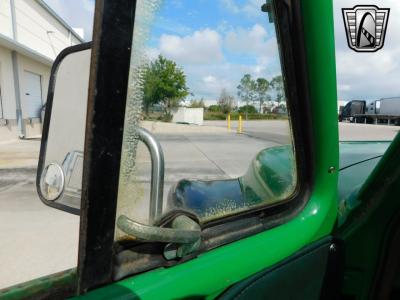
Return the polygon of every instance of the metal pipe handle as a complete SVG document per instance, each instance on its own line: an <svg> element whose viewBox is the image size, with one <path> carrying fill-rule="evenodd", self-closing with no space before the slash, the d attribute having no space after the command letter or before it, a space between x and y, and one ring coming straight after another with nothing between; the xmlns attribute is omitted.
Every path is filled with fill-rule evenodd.
<svg viewBox="0 0 400 300"><path fill-rule="evenodd" d="M146 241L170 243L187 244L195 243L200 240L201 233L200 226L188 217L184 216L180 216L174 221L173 225L178 226L185 227L185 229L179 228L168 228L151 226L139 223L123 215L120 215L117 220L117 224L118 228L129 235Z"/></svg>
<svg viewBox="0 0 400 300"><path fill-rule="evenodd" d="M137 130L139 138L146 146L150 152L151 160L151 187L150 196L149 219L149 223L153 224L156 219L161 215L163 206L163 199L164 177L164 157L162 148L160 144L154 136L147 130L143 128L139 127Z"/></svg>

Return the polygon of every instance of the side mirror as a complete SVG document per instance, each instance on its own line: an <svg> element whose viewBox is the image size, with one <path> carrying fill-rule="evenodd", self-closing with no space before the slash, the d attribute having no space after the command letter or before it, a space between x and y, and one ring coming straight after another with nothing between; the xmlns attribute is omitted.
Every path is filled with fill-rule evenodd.
<svg viewBox="0 0 400 300"><path fill-rule="evenodd" d="M37 191L40 198L46 205L72 213L79 214L80 210L81 187L82 181L83 159L89 77L91 49L91 42L67 48L58 55L52 67L47 100L45 110L44 123L36 183Z"/></svg>
<svg viewBox="0 0 400 300"><path fill-rule="evenodd" d="M75 214L80 214L83 165L83 154L85 134L91 48L91 43L87 43L67 48L59 54L52 68L47 101L45 109L44 125L36 182L37 191L40 198L46 205ZM152 162L149 219L152 223L161 214L163 205L164 165L164 158L161 146L152 134L143 128L137 128L138 139L143 142L149 150Z"/></svg>

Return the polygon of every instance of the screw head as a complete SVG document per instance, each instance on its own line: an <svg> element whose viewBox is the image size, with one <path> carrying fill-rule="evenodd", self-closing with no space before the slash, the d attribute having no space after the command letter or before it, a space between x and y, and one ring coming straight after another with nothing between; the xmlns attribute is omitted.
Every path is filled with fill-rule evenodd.
<svg viewBox="0 0 400 300"><path fill-rule="evenodd" d="M328 173L334 173L336 170L336 168L332 166L330 168L329 166Z"/></svg>

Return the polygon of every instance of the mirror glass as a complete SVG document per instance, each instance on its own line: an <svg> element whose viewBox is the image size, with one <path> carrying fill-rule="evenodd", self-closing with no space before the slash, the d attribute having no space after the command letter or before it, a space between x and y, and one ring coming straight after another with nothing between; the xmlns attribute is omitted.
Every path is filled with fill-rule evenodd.
<svg viewBox="0 0 400 300"><path fill-rule="evenodd" d="M51 163L43 170L42 175L40 179L40 189L44 198L47 200L52 201L56 200L60 196L63 191L64 187L64 173L61 167L57 164Z"/></svg>
<svg viewBox="0 0 400 300"><path fill-rule="evenodd" d="M43 136L44 140L41 147L41 159L38 170L38 177L40 181L38 185L38 192L42 201L46 204L78 214L80 207L84 140L85 134L86 114L91 51L88 44L69 48L61 55L62 59L58 59L53 67L48 100L46 107L46 118L50 118L48 129L44 128Z"/></svg>

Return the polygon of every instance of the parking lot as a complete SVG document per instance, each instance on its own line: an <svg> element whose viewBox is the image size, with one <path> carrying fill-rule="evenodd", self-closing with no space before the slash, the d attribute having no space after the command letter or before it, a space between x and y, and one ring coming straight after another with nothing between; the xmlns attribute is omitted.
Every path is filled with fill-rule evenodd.
<svg viewBox="0 0 400 300"><path fill-rule="evenodd" d="M12 140L0 142L0 239L2 243L0 250L0 260L2 267L0 271L0 288L76 266L78 241L79 217L50 208L41 203L36 194L35 186L36 168L40 144L40 139L32 140ZM206 121L204 126L145 122L143 126L153 132L159 140L164 150L166 165L164 199L173 184L183 178L212 179L238 177L246 171L252 158L262 149L290 142L289 127L287 121L244 121L244 134L236 134L237 122L232 122L231 130L226 129L226 121ZM392 140L400 128L392 126L340 123L339 129L341 140ZM134 210L140 212L137 219L146 221L150 181L150 158L145 148L140 146L137 156L137 180L142 188L144 201L139 201Z"/></svg>

